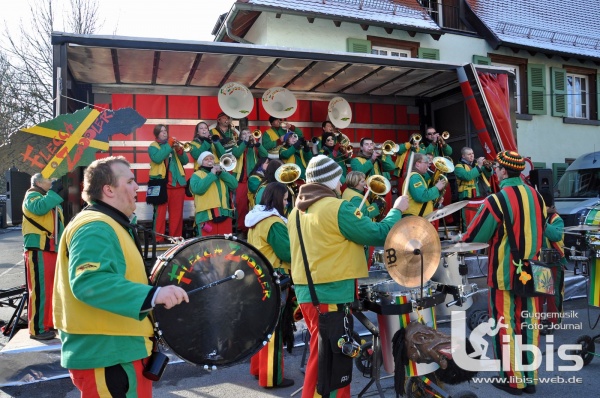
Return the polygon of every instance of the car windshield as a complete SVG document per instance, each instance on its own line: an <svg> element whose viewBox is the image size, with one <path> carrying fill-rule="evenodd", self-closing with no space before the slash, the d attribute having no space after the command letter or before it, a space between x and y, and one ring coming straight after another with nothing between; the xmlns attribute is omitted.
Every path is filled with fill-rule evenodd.
<svg viewBox="0 0 600 398"><path fill-rule="evenodd" d="M598 197L600 194L600 168L596 168L592 169L586 169L566 171L555 187L555 198L589 198Z"/></svg>

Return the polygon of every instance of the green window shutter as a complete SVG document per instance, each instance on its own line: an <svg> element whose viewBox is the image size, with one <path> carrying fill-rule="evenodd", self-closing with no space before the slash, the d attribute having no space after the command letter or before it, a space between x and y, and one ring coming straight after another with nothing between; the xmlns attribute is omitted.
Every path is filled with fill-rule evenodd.
<svg viewBox="0 0 600 398"><path fill-rule="evenodd" d="M349 52L362 53L366 53L370 54L371 52L371 42L368 40L352 38L347 38L347 51Z"/></svg>
<svg viewBox="0 0 600 398"><path fill-rule="evenodd" d="M437 49L425 48L419 47L418 52L418 58L434 60L440 60L440 54L439 49Z"/></svg>
<svg viewBox="0 0 600 398"><path fill-rule="evenodd" d="M600 120L600 74L597 74L596 77L596 86L597 98L596 107L597 115L597 119Z"/></svg>
<svg viewBox="0 0 600 398"><path fill-rule="evenodd" d="M560 179L565 172L567 168L569 165L566 163L552 163L552 167L554 180L555 185Z"/></svg>
<svg viewBox="0 0 600 398"><path fill-rule="evenodd" d="M552 105L552 116L565 117L567 116L567 105L566 101L567 89L567 79L566 70L564 69L552 67L551 70L551 85L552 93L551 91Z"/></svg>
<svg viewBox="0 0 600 398"><path fill-rule="evenodd" d="M546 168L546 162L533 162L534 169L542 169Z"/></svg>
<svg viewBox="0 0 600 398"><path fill-rule="evenodd" d="M492 58L483 56L477 55L473 55L473 58L472 63L475 65L491 65L491 59Z"/></svg>
<svg viewBox="0 0 600 398"><path fill-rule="evenodd" d="M546 85L545 66L541 64L528 64L527 69L528 99L528 113L542 115L547 113L546 106Z"/></svg>

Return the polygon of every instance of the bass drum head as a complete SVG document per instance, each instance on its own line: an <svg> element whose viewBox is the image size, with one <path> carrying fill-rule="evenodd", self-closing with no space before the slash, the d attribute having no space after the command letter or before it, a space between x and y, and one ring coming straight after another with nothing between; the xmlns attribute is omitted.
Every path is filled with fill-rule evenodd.
<svg viewBox="0 0 600 398"><path fill-rule="evenodd" d="M168 310L159 305L154 308L154 316L165 342L177 356L189 362L200 365L227 366L243 360L259 351L274 332L280 310L280 290L273 277L273 268L265 257L252 246L242 241L226 239L220 235L185 241L165 254L169 257L157 261L150 279L155 286L177 285L188 291L231 276L239 269L245 273L241 280L234 279L191 294L188 303L183 303Z"/></svg>

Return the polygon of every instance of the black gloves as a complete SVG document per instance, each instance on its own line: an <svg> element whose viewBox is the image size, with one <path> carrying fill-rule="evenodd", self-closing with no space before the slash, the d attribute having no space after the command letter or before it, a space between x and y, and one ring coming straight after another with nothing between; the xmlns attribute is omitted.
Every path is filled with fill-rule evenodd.
<svg viewBox="0 0 600 398"><path fill-rule="evenodd" d="M50 189L51 190L58 194L62 191L63 187L62 179L57 179L53 181Z"/></svg>
<svg viewBox="0 0 600 398"><path fill-rule="evenodd" d="M221 137L217 134L216 134L212 136L212 140L213 142L217 142L220 141Z"/></svg>
<svg viewBox="0 0 600 398"><path fill-rule="evenodd" d="M293 145L296 149L300 149L303 145L301 141L299 140L294 144Z"/></svg>

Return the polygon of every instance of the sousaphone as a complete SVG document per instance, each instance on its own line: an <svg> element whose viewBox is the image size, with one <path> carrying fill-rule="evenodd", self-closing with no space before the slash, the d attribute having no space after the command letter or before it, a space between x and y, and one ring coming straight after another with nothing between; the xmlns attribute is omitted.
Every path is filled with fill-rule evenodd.
<svg viewBox="0 0 600 398"><path fill-rule="evenodd" d="M254 101L251 91L245 86L236 82L228 82L219 89L218 100L219 105L222 111L230 117L234 119L240 119L248 116L248 115L253 109L254 105Z"/></svg>
<svg viewBox="0 0 600 398"><path fill-rule="evenodd" d="M287 89L282 87L275 87L265 91L262 97L262 105L266 112L271 116L282 119L287 118L294 114L297 109L297 101L293 93Z"/></svg>
<svg viewBox="0 0 600 398"><path fill-rule="evenodd" d="M350 125L352 117L352 112L351 108L349 104L344 98L340 97L335 97L328 103L328 115L329 119L336 128L341 129L348 127Z"/></svg>

